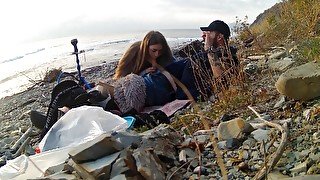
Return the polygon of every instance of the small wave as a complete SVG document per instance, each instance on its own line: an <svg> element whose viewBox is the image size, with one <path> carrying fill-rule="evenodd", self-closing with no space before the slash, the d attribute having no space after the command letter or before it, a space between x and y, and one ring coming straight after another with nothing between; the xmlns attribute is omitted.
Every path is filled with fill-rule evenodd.
<svg viewBox="0 0 320 180"><path fill-rule="evenodd" d="M16 56L16 57L8 59L5 60L0 63L5 63L17 60L22 58L25 56Z"/></svg>
<svg viewBox="0 0 320 180"><path fill-rule="evenodd" d="M101 44L101 46L105 46L113 44L126 43L128 43L132 40L128 39L125 39L127 40L119 40L106 42Z"/></svg>
<svg viewBox="0 0 320 180"><path fill-rule="evenodd" d="M38 49L34 51L27 53L24 55L28 55L32 54L45 50L45 48L41 48L39 49Z"/></svg>
<svg viewBox="0 0 320 180"><path fill-rule="evenodd" d="M94 50L94 48L90 48L85 50L87 52L89 52Z"/></svg>

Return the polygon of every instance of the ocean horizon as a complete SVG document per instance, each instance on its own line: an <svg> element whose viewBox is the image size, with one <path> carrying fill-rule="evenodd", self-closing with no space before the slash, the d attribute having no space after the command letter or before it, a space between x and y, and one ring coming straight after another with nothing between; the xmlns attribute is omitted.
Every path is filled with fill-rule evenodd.
<svg viewBox="0 0 320 180"><path fill-rule="evenodd" d="M76 63L75 56L71 54L74 50L74 48L71 44L71 39L78 39L78 50L85 52L79 55L81 67L83 69L94 66L119 60L126 49L134 42L142 39L148 31L139 31L141 32L111 34L105 35L83 36L74 36L51 39L44 40L26 43L10 49L0 54L0 98L12 95L23 91L33 85L33 81L42 80L46 72L52 69L57 69L61 68L64 72L71 72L76 71ZM170 47L173 49L178 48L188 42L201 38L201 31L197 29L162 29L164 30L159 30L166 38Z"/></svg>

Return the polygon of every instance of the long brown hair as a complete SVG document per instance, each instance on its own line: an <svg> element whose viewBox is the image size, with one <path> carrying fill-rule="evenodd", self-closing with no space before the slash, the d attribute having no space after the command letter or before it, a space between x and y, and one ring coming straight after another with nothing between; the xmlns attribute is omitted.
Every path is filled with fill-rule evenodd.
<svg viewBox="0 0 320 180"><path fill-rule="evenodd" d="M123 55L119 61L113 79L118 79L127 75L133 72L134 72L134 68L136 67L136 61L140 47L141 41L136 41L138 42L133 43L129 48Z"/></svg>
<svg viewBox="0 0 320 180"><path fill-rule="evenodd" d="M162 53L160 57L157 59L157 63L164 67L165 66L169 64L173 61L173 58L171 50L164 36L158 31L149 31L145 36L141 43L140 48L135 65L133 69L133 73L138 74L142 71L149 67L151 67L151 64L147 61L148 59L149 53L148 55L150 45L161 44L163 49L162 48Z"/></svg>

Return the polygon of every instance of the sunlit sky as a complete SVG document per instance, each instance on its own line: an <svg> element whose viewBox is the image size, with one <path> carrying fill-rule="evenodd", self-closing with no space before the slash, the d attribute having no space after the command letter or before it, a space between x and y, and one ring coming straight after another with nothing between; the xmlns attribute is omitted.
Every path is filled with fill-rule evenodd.
<svg viewBox="0 0 320 180"><path fill-rule="evenodd" d="M7 0L0 2L0 21L1 25L0 32L0 48L18 43L24 41L70 36L77 34L82 34L86 35L113 32L128 32L138 30L181 29L196 29L200 26L208 25L212 20L219 19L223 20L228 23L235 22L237 15L241 20L247 15L251 24L258 15L278 2L280 0L225 0L221 1L213 0L85 0Z"/></svg>

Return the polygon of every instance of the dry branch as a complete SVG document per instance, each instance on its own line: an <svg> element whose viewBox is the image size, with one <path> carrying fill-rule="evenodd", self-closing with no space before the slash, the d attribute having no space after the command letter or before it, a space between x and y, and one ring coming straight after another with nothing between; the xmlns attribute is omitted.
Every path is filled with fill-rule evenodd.
<svg viewBox="0 0 320 180"><path fill-rule="evenodd" d="M219 166L221 171L222 177L223 180L227 180L228 179L227 175L228 175L226 167L223 161L223 157L221 152L218 147L217 143L216 138L215 138L213 133L210 133L210 139L213 145L213 149L216 154L218 166ZM198 110L200 109L197 105L193 108L196 108L199 113L200 114L188 114L194 116L198 116L201 120L206 130L210 130L209 124L207 119L211 119L210 118L203 115L201 111Z"/></svg>
<svg viewBox="0 0 320 180"><path fill-rule="evenodd" d="M278 148L269 158L269 159L267 163L267 167L265 166L255 175L253 179L255 180L257 179L259 180L264 178L274 167L277 163L281 157L283 153L288 140L288 130L286 122L283 126L282 126L276 123L270 122L263 119L260 115L260 114L255 111L252 107L248 106L248 108L254 112L259 118L261 120L267 125L269 126L277 129L280 130L281 134L281 139L280 144Z"/></svg>

